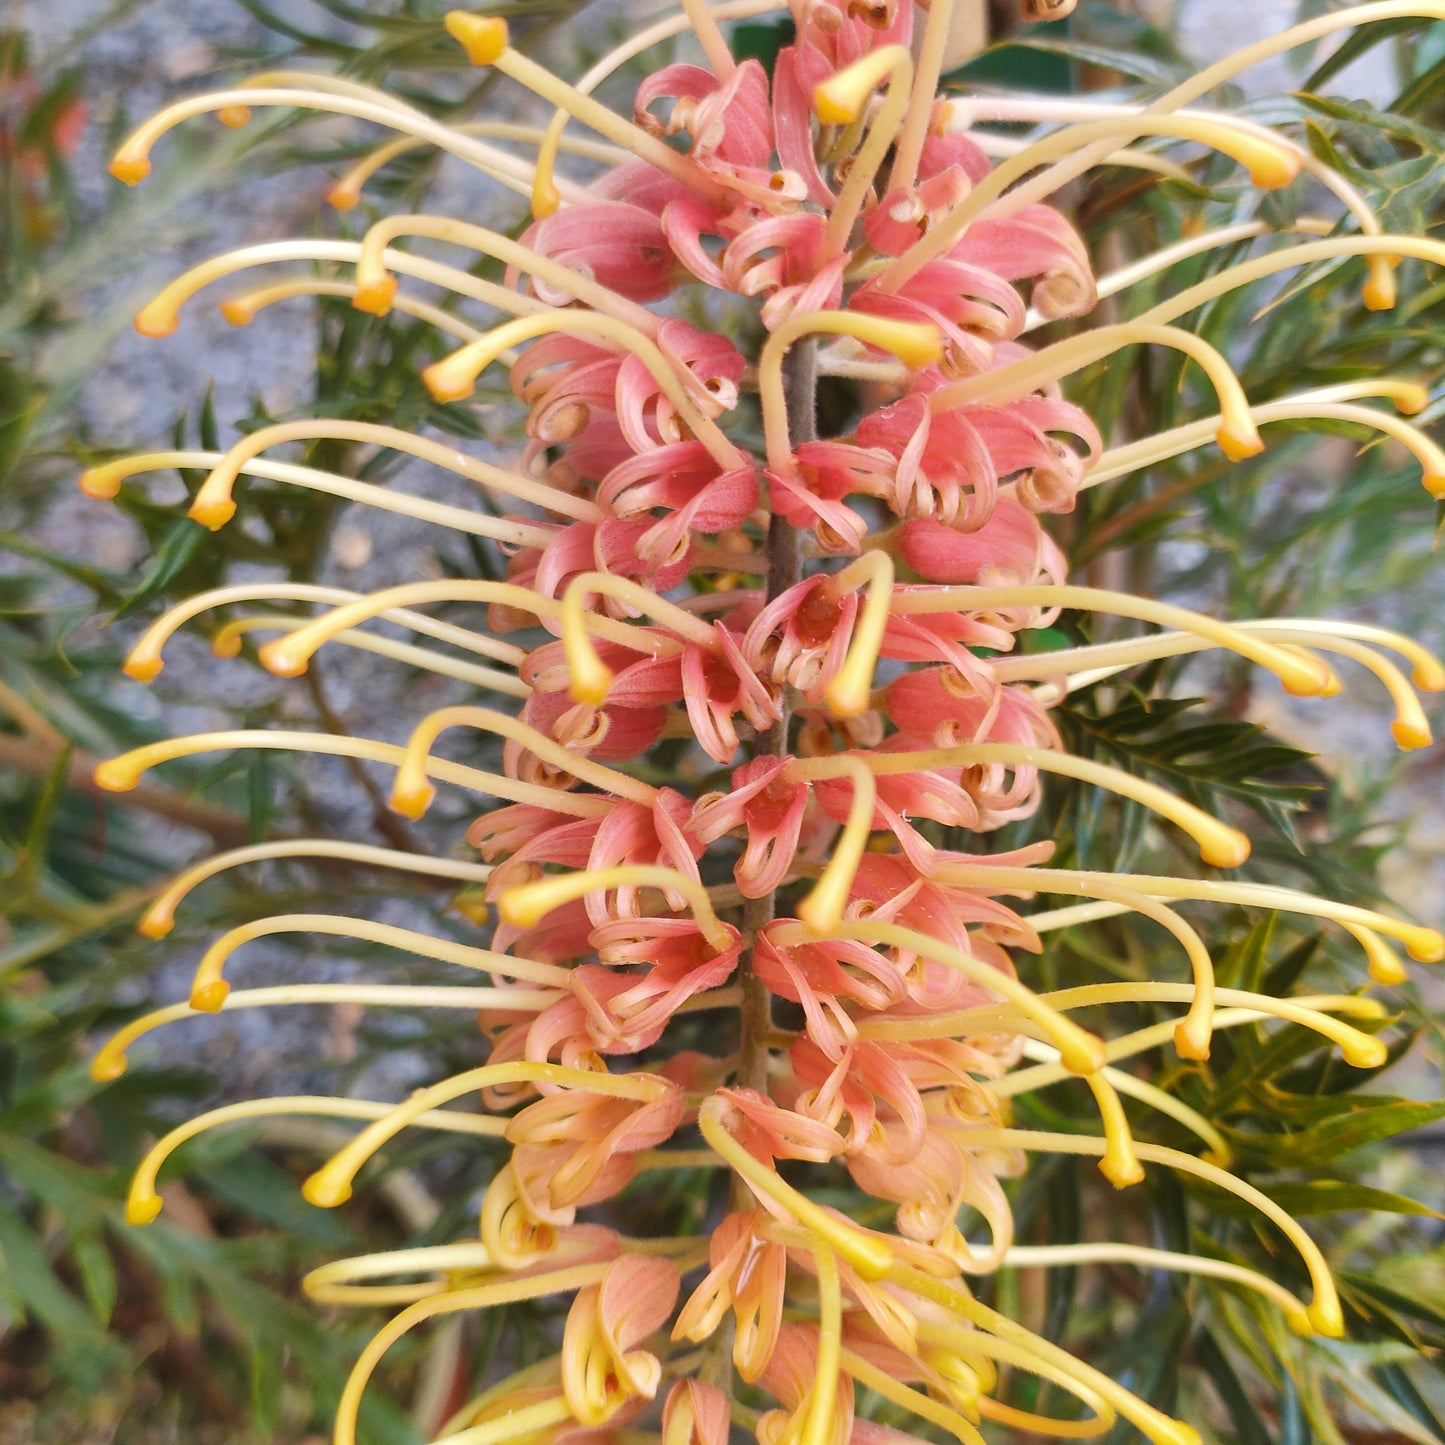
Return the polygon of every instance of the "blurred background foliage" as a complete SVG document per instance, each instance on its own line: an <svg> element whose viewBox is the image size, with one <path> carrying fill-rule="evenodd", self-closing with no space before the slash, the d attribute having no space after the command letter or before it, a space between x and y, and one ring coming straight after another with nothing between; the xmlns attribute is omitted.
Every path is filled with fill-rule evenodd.
<svg viewBox="0 0 1445 1445"><path fill-rule="evenodd" d="M150 697L118 674L125 642L166 604L229 578L328 578L328 552L357 536L333 498L248 482L245 524L207 535L174 504L200 477L181 472L167 502L136 480L117 499L129 548L113 549L72 483L78 466L168 437L113 426L84 401L143 291L130 294L136 258L200 237L238 175L334 174L368 147L358 132L270 117L233 136L201 123L171 136L155 178L132 194L85 171L128 120L124 95L98 120L86 69L93 42L146 8L121 0L63 50L34 59L20 30L0 32L0 1035L0 1441L304 1441L323 1435L343 1376L374 1323L302 1302L298 1274L326 1256L463 1235L492 1157L420 1140L389 1152L382 1187L333 1215L303 1206L295 1182L332 1133L312 1126L222 1131L184 1149L168 1170L166 1214L144 1231L122 1224L126 1175L148 1140L203 1106L312 1079L321 1091L366 1093L414 1081L387 1064L398 1052L435 1074L479 1053L467 1027L330 1016L307 1026L324 1043L291 1058L261 1030L209 1052L187 1028L104 1088L89 1081L88 1055L121 1022L183 991L166 967L265 905L385 912L395 875L282 865L222 876L197 895L165 945L137 941L129 923L177 863L250 839L334 830L395 847L418 846L363 768L299 771L270 754L194 759L128 795L100 799L88 779L94 759L212 717L365 731L366 709L319 668L282 690L249 661L229 693L185 650ZM1245 1176L1309 1223L1339 1272L1349 1315L1346 1341L1291 1340L1272 1307L1224 1284L1113 1267L1001 1275L989 1288L1002 1305L1221 1442L1445 1442L1445 1252L1439 1221L1441 1019L1413 984L1389 991L1392 1063L1380 1071L1351 1070L1303 1029L1242 1027L1220 1037L1207 1067L1155 1053L1138 1062L1222 1129ZM1333 434L1274 426L1263 458L1226 468L1211 448L1088 492L1060 534L1087 580L1183 598L1231 616L1344 615L1385 622L1441 647L1437 511L1396 449L1343 425ZM1428 909L1431 860L1405 850L1413 808L1440 792L1438 747L1399 760L1387 753L1385 702L1364 685L1359 709L1289 704L1246 669L1195 664L1143 669L1080 695L1060 710L1071 745L1248 820L1257 848L1244 876ZM1393 230L1438 232L1445 165L1445 25L1374 26L1284 94L1237 105L1296 134L1357 184ZM1441 277L1407 260L1395 312L1364 311L1358 263L1328 267L1210 304L1197 329L1228 352L1253 400L1386 370L1433 381L1442 376ZM321 413L495 440L475 410L433 405L415 378L438 344L422 324L319 301L297 396L277 407L259 382L224 417L203 389L161 398L178 444L215 446L220 430ZM440 33L440 3L234 0L254 23L223 72L294 62L385 83L440 117L470 115L487 88ZM1293 1253L1219 1191L1153 1170L1146 1186L1116 1197L1086 1162L1049 1158L1010 1187L1022 1243L1112 1236L1239 1260L1299 1286ZM1100 91L1144 100L1193 70L1165 25L1089 0L1068 27L1012 33L951 83ZM1188 183L1105 169L1068 198L1103 267L1255 214L1278 225L1321 204L1306 182L1262 199L1221 164L1196 161ZM546 1346L546 1313L514 1309L393 1351L370 1407L368 1442L416 1441L484 1378L503 1337L510 1369ZM1359 988L1360 962L1334 938L1281 919L1218 910L1209 928L1223 983L1306 994ZM1062 866L1180 870L1129 805L1051 786L1045 812L989 844L1056 836ZM1126 440L1211 409L1173 354L1133 351L1079 378L1071 393ZM1177 962L1148 924L1121 919L1057 934L1040 967L1048 984L1177 975ZM366 207L421 209L445 179L434 157L420 150L395 161L368 187ZM1225 249L1189 261L1107 303L1120 319L1238 258ZM1084 1092L1065 1085L1017 1102L1024 1126L1088 1129ZM1397 90L1383 107L1335 91L1340 64L1373 52ZM679 1175L673 1192L645 1203L672 1230L705 1224L707 1182ZM567 0L521 0L507 8L532 44L551 44ZM433 932L477 936L456 898L407 891ZM304 459L376 481L391 462L323 441ZM295 943L307 972L367 965L363 948ZM302 185L306 234L360 234ZM497 562L484 548L448 546L424 565L484 573ZM619 29L616 16L566 51L573 69ZM1189 1147L1167 1118L1139 1115L1140 1137ZM1013 1381L1015 1404L1048 1410L1028 1380ZM1155 1021L1143 1007L1113 1030Z"/></svg>

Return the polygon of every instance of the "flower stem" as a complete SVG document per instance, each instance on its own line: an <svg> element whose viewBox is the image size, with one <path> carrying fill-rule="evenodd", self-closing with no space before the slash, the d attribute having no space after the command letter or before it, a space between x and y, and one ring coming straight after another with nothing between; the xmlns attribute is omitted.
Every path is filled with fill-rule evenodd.
<svg viewBox="0 0 1445 1445"><path fill-rule="evenodd" d="M753 946L751 941L739 960L738 981L741 989L740 1036L736 1078L739 1086L767 1092L767 1051L765 1040L772 1030L770 998L753 967ZM789 349L782 363L788 432L794 443L816 439L816 355L814 339L804 336ZM801 580L802 552L800 532L774 512L770 520L767 541L767 601L773 600ZM791 713L786 695L779 702L779 718L757 741L757 756L783 757L787 754ZM775 917L775 892L744 903L743 931L750 940ZM741 1180L735 1178L733 1209L750 1207L750 1197Z"/></svg>

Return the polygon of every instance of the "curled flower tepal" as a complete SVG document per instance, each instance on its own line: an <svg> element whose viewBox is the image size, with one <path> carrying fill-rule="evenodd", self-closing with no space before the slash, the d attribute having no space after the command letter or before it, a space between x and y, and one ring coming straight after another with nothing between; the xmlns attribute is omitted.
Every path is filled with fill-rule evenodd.
<svg viewBox="0 0 1445 1445"><path fill-rule="evenodd" d="M365 1350L338 1406L337 1445L351 1445L367 1380L393 1341L434 1317L533 1302L552 1352L511 1377L482 1375L443 1439L456 1445L661 1439L664 1445L907 1445L935 1428L976 1445L993 1429L1083 1439L1124 1420L1158 1445L1195 1445L1198 1433L969 1290L1001 1270L1111 1262L1236 1288L1302 1333L1341 1334L1344 1310L1314 1235L1231 1165L1256 1143L1200 1102L1242 1029L1288 1028L1360 1071L1388 1062L1384 1008L1355 994L1272 998L1192 913L1206 903L1334 923L1377 983L1445 955L1437 930L1271 881L1272 856L1191 758L1173 771L1100 741L1068 697L1137 666L1217 648L1301 698L1329 698L1357 666L1386 691L1402 748L1431 740L1419 692L1445 688L1445 668L1415 643L1377 626L1306 619L1226 620L1161 598L1070 582L1065 525L1080 493L1215 442L1230 465L1255 457L1275 424L1363 428L1407 449L1438 493L1445 454L1416 422L1429 397L1421 379L1367 378L1253 399L1230 340L1185 324L1196 308L1289 267L1367 259L1369 305L1393 301L1398 259L1445 264L1440 242L1389 234L1355 185L1285 133L1189 103L1234 74L1228 62L1146 105L939 93L962 0L791 0L791 37L771 67L733 54L731 24L783 7L781 0L685 0L571 82L523 53L502 17L453 10L433 38L556 112L547 128L481 119L448 124L360 82L281 72L170 108L124 142L112 170L136 184L166 129L203 113L241 124L250 106L308 107L396 133L338 181L332 202L347 209L398 154L440 147L526 199L532 217L381 216L355 240L251 246L196 267L141 309L139 330L162 337L202 285L271 261L334 268L257 284L228 303L232 320L307 294L341 298L382 326L397 312L439 332L421 381L469 444L345 414L255 427L225 450L155 452L90 467L81 488L102 499L165 467L203 470L189 515L214 531L247 506L247 477L445 526L469 538L483 575L433 571L370 592L270 580L221 585L166 612L135 641L124 670L149 682L177 628L222 607L214 650L233 658L253 631L272 675L294 679L333 641L424 674L438 698L381 739L257 727L149 743L99 765L100 788L127 791L151 768L211 750L282 749L341 757L378 772L396 813L473 807L465 860L307 837L259 841L186 869L146 909L140 931L166 935L184 898L223 870L317 858L477 886L455 936L323 913L274 913L220 932L201 952L190 1001L135 1019L97 1054L96 1079L115 1079L150 1030L216 1011L315 1002L471 1010L480 1024L475 1062L395 1103L300 1096L229 1105L171 1131L142 1162L127 1208L134 1224L159 1212L158 1171L186 1138L233 1121L310 1111L363 1124L302 1186L316 1207L345 1205L365 1164L413 1126L497 1149L473 1239L322 1265L307 1285L319 1300L405 1306ZM1074 176L1119 158L1187 178L1160 149L1206 146L1275 191L1306 175L1345 216L1297 220L1310 240L1272 250L1263 220L1183 238L1096 281L1080 233L1051 202ZM1017 1177L1037 1154L1092 1159L1114 1190L1178 1175L1251 1215L1275 1252L1269 1275L1231 1259L1103 1237L1054 1248L1016 1240ZM280 984L233 992L224 971L243 945L298 932L368 943L377 969L399 951L472 980ZM1140 345L1178 354L1185 420L1148 436L1065 398L1079 374ZM1362 19L1445 18L1437 0L1383 0L1320 17L1244 53L1244 64ZM1126 915L1158 953L1060 950L1057 934ZM445 504L374 480L402 456L479 489ZM1112 873L1078 857L1117 811L1150 866ZM1262 250L1173 292L1168 268L1230 245ZM365 450L350 476L275 454L319 441ZM651 68L621 111L593 91L642 55ZM457 247L492 264L486 277L413 248ZM1024 140L977 129L988 118L1058 126ZM688 1190L690 1233L649 1233ZM1133 1204L1099 1213L1100 1233L1128 1235ZM1057 832L1039 823L1063 794L1083 799ZM1026 0L1029 19L1061 19L1074 0ZM699 53L676 61L654 48L689 32ZM1170 1063L1158 1084L1134 1068L1158 1049ZM1087 321L1099 295L1121 298L1107 325ZM517 452L490 454L506 420L516 424ZM1139 315L1127 296L1147 279L1157 300ZM508 383L472 400L486 370Z"/></svg>

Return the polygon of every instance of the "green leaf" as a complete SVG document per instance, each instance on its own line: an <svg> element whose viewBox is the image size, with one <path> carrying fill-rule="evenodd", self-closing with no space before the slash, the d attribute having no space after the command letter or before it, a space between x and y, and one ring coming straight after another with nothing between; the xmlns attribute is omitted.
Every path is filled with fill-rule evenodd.
<svg viewBox="0 0 1445 1445"><path fill-rule="evenodd" d="M57 1277L40 1241L20 1215L0 1198L0 1260L5 1296L22 1316L32 1316L47 1327L67 1351L90 1351L105 1353L111 1349L97 1325Z"/></svg>
<svg viewBox="0 0 1445 1445"><path fill-rule="evenodd" d="M1402 1195L1344 1180L1321 1179L1299 1184L1272 1184L1269 1191L1272 1198L1292 1215L1300 1217L1355 1210L1379 1211L1407 1215L1421 1215L1439 1219L1445 1216L1431 1207Z"/></svg>
<svg viewBox="0 0 1445 1445"><path fill-rule="evenodd" d="M204 526L186 518L176 522L155 553L153 561L138 587L126 597L113 615L114 621L131 613L162 593L176 577L195 557L210 534Z"/></svg>
<svg viewBox="0 0 1445 1445"><path fill-rule="evenodd" d="M1306 1168L1335 1159L1356 1149L1418 1129L1445 1118L1445 1100L1431 1103L1402 1100L1335 1096L1340 1106L1333 1118L1289 1134L1266 1134L1222 1126L1222 1132L1243 1158L1258 1161L1272 1169Z"/></svg>
<svg viewBox="0 0 1445 1445"><path fill-rule="evenodd" d="M1300 91L1315 92L1356 60L1384 41L1420 27L1420 19L1408 18L1382 21L1360 27L1348 36L1306 79L1300 87Z"/></svg>
<svg viewBox="0 0 1445 1445"><path fill-rule="evenodd" d="M1275 1436L1256 1410L1249 1393L1213 1334L1207 1330L1201 1330L1192 1340L1193 1353L1213 1383L1230 1415L1234 1428L1233 1445L1275 1445Z"/></svg>
<svg viewBox="0 0 1445 1445"><path fill-rule="evenodd" d="M73 1232L69 1241L69 1252L78 1272L83 1289L99 1324L103 1326L108 1324L114 1311L118 1293L117 1275L113 1257L107 1242L100 1230L86 1230Z"/></svg>

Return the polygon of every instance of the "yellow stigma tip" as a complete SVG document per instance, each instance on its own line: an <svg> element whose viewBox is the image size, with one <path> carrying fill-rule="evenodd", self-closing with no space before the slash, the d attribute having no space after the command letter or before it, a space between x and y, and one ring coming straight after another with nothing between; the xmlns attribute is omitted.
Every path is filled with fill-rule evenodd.
<svg viewBox="0 0 1445 1445"><path fill-rule="evenodd" d="M264 667L276 677L294 677L302 675L307 671L310 654L299 652L296 648L286 646L290 639L281 638L263 645L258 650L258 656Z"/></svg>
<svg viewBox="0 0 1445 1445"><path fill-rule="evenodd" d="M534 926L550 911L547 905L534 903L529 895L529 885L504 890L497 899L498 911L503 921L515 927L529 928Z"/></svg>
<svg viewBox="0 0 1445 1445"><path fill-rule="evenodd" d="M134 329L139 334L151 339L161 339L172 335L178 327L178 314L172 306L160 307L153 303L142 308L136 315L133 322Z"/></svg>
<svg viewBox="0 0 1445 1445"><path fill-rule="evenodd" d="M168 935L175 926L174 915L167 910L152 910L143 914L136 924L137 932L150 939L159 939Z"/></svg>
<svg viewBox="0 0 1445 1445"><path fill-rule="evenodd" d="M79 490L85 495L94 499L103 500L113 499L120 491L120 477L113 467L100 466L85 469L81 472L78 479Z"/></svg>
<svg viewBox="0 0 1445 1445"><path fill-rule="evenodd" d="M352 300L353 307L366 313L381 316L387 315L392 308L398 285L395 278L388 274L358 285Z"/></svg>
<svg viewBox="0 0 1445 1445"><path fill-rule="evenodd" d="M1276 674L1288 695L1302 698L1336 696L1344 691L1343 682L1335 671L1319 659L1302 653L1299 663L1280 667Z"/></svg>
<svg viewBox="0 0 1445 1445"><path fill-rule="evenodd" d="M1373 311L1385 311L1393 309L1397 298L1397 293L1393 278L1387 271L1385 280L1378 280L1373 277L1362 287L1361 298L1366 309Z"/></svg>
<svg viewBox="0 0 1445 1445"><path fill-rule="evenodd" d="M1200 855L1202 860L1211 866L1226 869L1240 866L1248 859L1251 849L1249 838L1235 829L1220 824L1217 835L1200 843Z"/></svg>
<svg viewBox="0 0 1445 1445"><path fill-rule="evenodd" d="M813 109L819 121L828 125L847 125L857 121L861 112L861 104L857 97L833 83L825 82L815 87Z"/></svg>
<svg viewBox="0 0 1445 1445"><path fill-rule="evenodd" d="M425 815L435 798L437 790L428 783L422 782L395 786L388 800L388 806L395 812L415 822Z"/></svg>
<svg viewBox="0 0 1445 1445"><path fill-rule="evenodd" d="M238 104L224 107L217 112L217 118L221 123L229 128L236 129L243 127L252 119L252 112L249 106Z"/></svg>
<svg viewBox="0 0 1445 1445"><path fill-rule="evenodd" d="M531 208L534 219L540 220L552 215L560 208L562 198L558 188L540 175L533 184L531 195Z"/></svg>
<svg viewBox="0 0 1445 1445"><path fill-rule="evenodd" d="M1298 159L1289 152L1282 151L1263 157L1249 167L1251 182L1257 189L1266 190L1278 189L1288 185L1298 176L1300 168Z"/></svg>
<svg viewBox="0 0 1445 1445"><path fill-rule="evenodd" d="M1342 1338L1345 1333L1343 1317L1338 1303L1332 1300L1327 1302L1317 1300L1309 1304L1307 1312L1310 1323L1316 1333L1329 1338Z"/></svg>
<svg viewBox="0 0 1445 1445"><path fill-rule="evenodd" d="M1293 1308L1285 1311L1286 1322L1292 1333L1302 1337L1311 1337L1316 1334L1308 1312L1305 1308Z"/></svg>
<svg viewBox="0 0 1445 1445"><path fill-rule="evenodd" d="M828 898L818 902L816 889L797 905L797 916L815 937L825 937L841 922L842 912L838 899Z"/></svg>
<svg viewBox="0 0 1445 1445"><path fill-rule="evenodd" d="M224 319L231 325L235 327L243 327L249 325L254 318L255 312L251 306L240 300L233 299L221 302L219 309Z"/></svg>
<svg viewBox="0 0 1445 1445"><path fill-rule="evenodd" d="M1392 955L1382 954L1371 959L1367 970L1370 977L1375 983L1385 987L1394 987L1406 982L1409 976L1407 971L1397 958Z"/></svg>
<svg viewBox="0 0 1445 1445"><path fill-rule="evenodd" d="M1445 669L1432 662L1428 666L1424 663L1417 665L1412 672L1412 680L1415 686L1422 691L1434 693L1445 690Z"/></svg>
<svg viewBox="0 0 1445 1445"><path fill-rule="evenodd" d="M1417 962L1426 963L1440 962L1445 956L1445 936L1436 930L1428 928L1412 928L1402 940L1410 957Z"/></svg>
<svg viewBox="0 0 1445 1445"><path fill-rule="evenodd" d="M1341 1055L1350 1066L1363 1069L1379 1069L1388 1059L1388 1049L1382 1041L1363 1034L1359 1039L1347 1041L1341 1045Z"/></svg>
<svg viewBox="0 0 1445 1445"><path fill-rule="evenodd" d="M1200 1022L1186 1019L1176 1025L1173 1036L1176 1051L1181 1058L1194 1062L1205 1062L1210 1056L1212 1037L1212 1029Z"/></svg>
<svg viewBox="0 0 1445 1445"><path fill-rule="evenodd" d="M842 719L861 717L868 712L871 700L871 682L860 687L843 680L840 674L825 688L825 701L832 716Z"/></svg>
<svg viewBox="0 0 1445 1445"><path fill-rule="evenodd" d="M435 400L443 403L461 400L471 395L475 388L475 377L469 372L462 372L448 365L444 359L424 369L422 373L422 380Z"/></svg>
<svg viewBox="0 0 1445 1445"><path fill-rule="evenodd" d="M1265 450L1264 443L1251 422L1249 425L1224 425L1216 433L1216 440L1221 450L1231 462L1239 462L1260 454Z"/></svg>
<svg viewBox="0 0 1445 1445"><path fill-rule="evenodd" d="M1129 1157L1113 1157L1106 1155L1099 1165L1099 1170L1117 1191L1142 1182L1145 1176L1144 1168L1136 1159Z"/></svg>
<svg viewBox="0 0 1445 1445"><path fill-rule="evenodd" d="M327 192L326 199L329 205L336 211L345 213L355 209L359 203L361 194L358 187L337 183Z"/></svg>
<svg viewBox="0 0 1445 1445"><path fill-rule="evenodd" d="M479 67L491 65L499 59L508 46L509 34L506 21L499 17L478 15L458 10L449 12L444 19L445 30L464 48L471 63Z"/></svg>
<svg viewBox="0 0 1445 1445"><path fill-rule="evenodd" d="M111 162L108 169L112 176L128 186L134 186L148 177L151 172L151 163L146 156L127 156L119 153Z"/></svg>
<svg viewBox="0 0 1445 1445"><path fill-rule="evenodd" d="M127 1201L125 1209L125 1219L128 1224L138 1226L146 1225L154 1221L162 1211L163 1200L156 1194L131 1196Z"/></svg>
<svg viewBox="0 0 1445 1445"><path fill-rule="evenodd" d="M91 1063L89 1072L93 1081L100 1083L110 1083L123 1076L128 1066L128 1060L125 1053L106 1046L99 1051Z"/></svg>
<svg viewBox="0 0 1445 1445"><path fill-rule="evenodd" d="M1429 399L1429 390L1425 386L1413 383L1400 383L1394 397L1394 403L1398 412L1407 415L1414 415L1425 409Z"/></svg>
<svg viewBox="0 0 1445 1445"><path fill-rule="evenodd" d="M318 1208L334 1208L346 1202L352 1196L352 1189L347 1182L333 1180L324 1167L309 1177L302 1185L302 1194L307 1202Z"/></svg>
<svg viewBox="0 0 1445 1445"><path fill-rule="evenodd" d="M123 662L122 670L125 675L143 683L149 683L163 670L164 664L160 656L134 653Z"/></svg>
<svg viewBox="0 0 1445 1445"><path fill-rule="evenodd" d="M100 762L93 771L93 779L96 785L106 791L125 792L133 789L139 784L140 772L125 756Z"/></svg>
<svg viewBox="0 0 1445 1445"><path fill-rule="evenodd" d="M1427 492L1434 498L1438 500L1445 500L1445 474L1426 472L1422 477L1422 483Z"/></svg>
<svg viewBox="0 0 1445 1445"><path fill-rule="evenodd" d="M199 1012L213 1013L221 1010L230 991L230 985L223 980L217 979L198 984L193 987L189 999L190 1007Z"/></svg>
<svg viewBox="0 0 1445 1445"><path fill-rule="evenodd" d="M234 516L237 509L234 501L228 500L204 501L198 496L189 509L188 514L191 519L212 531L221 530Z"/></svg>
<svg viewBox="0 0 1445 1445"><path fill-rule="evenodd" d="M1432 737L1428 729L1416 724L1397 719L1391 723L1391 734L1401 750L1413 750L1430 746Z"/></svg>

